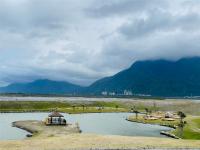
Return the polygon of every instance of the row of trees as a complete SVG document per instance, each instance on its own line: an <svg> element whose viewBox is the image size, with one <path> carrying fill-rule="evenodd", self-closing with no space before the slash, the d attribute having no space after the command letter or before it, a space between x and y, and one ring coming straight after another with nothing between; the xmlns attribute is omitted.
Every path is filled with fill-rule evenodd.
<svg viewBox="0 0 200 150"><path fill-rule="evenodd" d="M178 124L179 130L179 137L183 138L181 137L183 137L184 127L186 123L187 122L183 120L186 116L187 115L182 112L180 110L177 114L179 115L180 119L180 123Z"/></svg>
<svg viewBox="0 0 200 150"><path fill-rule="evenodd" d="M83 111L84 111L85 109L87 109L87 106L82 104L81 106ZM78 107L78 106L75 105L72 105L72 108L74 112L77 106ZM119 105L115 105L116 111L119 108ZM104 109L104 107L103 106L98 106L99 109ZM80 106L79 107L80 107Z"/></svg>

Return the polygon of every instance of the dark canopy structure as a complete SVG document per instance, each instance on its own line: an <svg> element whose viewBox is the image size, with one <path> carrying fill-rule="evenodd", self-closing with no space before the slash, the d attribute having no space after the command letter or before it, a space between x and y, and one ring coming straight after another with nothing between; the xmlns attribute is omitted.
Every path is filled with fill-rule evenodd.
<svg viewBox="0 0 200 150"><path fill-rule="evenodd" d="M63 115L56 111L52 112L52 113L48 115L48 117L46 121L46 125L66 125L66 120L62 117L65 117Z"/></svg>
<svg viewBox="0 0 200 150"><path fill-rule="evenodd" d="M65 117L63 115L56 111L53 112L47 116L51 117Z"/></svg>

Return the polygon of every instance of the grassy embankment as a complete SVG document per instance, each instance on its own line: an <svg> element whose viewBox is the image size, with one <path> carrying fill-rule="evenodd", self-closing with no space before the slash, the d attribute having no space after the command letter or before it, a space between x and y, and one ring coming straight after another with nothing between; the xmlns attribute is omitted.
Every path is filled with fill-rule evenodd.
<svg viewBox="0 0 200 150"><path fill-rule="evenodd" d="M185 139L196 139L200 140L200 117L194 116L189 116L184 119L187 122L183 129L183 133L182 138ZM176 135L177 135L181 134L179 132L179 128L175 129L177 130L171 131L171 132Z"/></svg>
<svg viewBox="0 0 200 150"><path fill-rule="evenodd" d="M70 97L68 101L0 101L0 112L11 112L42 111L51 111L51 110L56 108L60 111L71 113L100 112L123 112L130 111L130 109L134 107L136 109L140 112L145 112L145 108L147 108L153 112L154 111L181 111L185 113L187 115L191 115L200 116L200 103L188 100L148 100L140 99L136 100L132 99L119 99L112 101L111 102L112 98L108 102L107 99L101 98L102 101L85 101L85 99L90 100L90 99L94 100L91 98L83 98L82 101L70 101ZM99 109L99 108L103 108L104 109Z"/></svg>
<svg viewBox="0 0 200 150"><path fill-rule="evenodd" d="M61 112L72 113L91 113L110 112L127 112L128 110L122 103L118 102L73 102L57 102L49 101L51 102L45 101L11 101L13 102L5 101L0 101L0 112L48 112L56 109Z"/></svg>
<svg viewBox="0 0 200 150"><path fill-rule="evenodd" d="M182 139L200 139L200 117L195 116L191 116L189 115L183 120L187 122L186 123L183 129L183 131L181 137ZM130 121L143 123L152 124L156 124L166 126L172 127L174 128L175 126L175 130L171 130L169 133L176 135L178 137L180 137L180 130L182 130L178 127L179 121L180 120L170 121L164 121L160 119L156 120L145 120L143 117L143 115L141 115L137 117L137 120L135 116L131 116L127 119Z"/></svg>

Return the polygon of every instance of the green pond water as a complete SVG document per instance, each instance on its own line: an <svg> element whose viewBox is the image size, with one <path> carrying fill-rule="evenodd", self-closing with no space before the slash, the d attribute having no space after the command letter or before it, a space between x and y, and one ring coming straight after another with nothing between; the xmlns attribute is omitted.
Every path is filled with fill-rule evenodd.
<svg viewBox="0 0 200 150"><path fill-rule="evenodd" d="M89 114L63 114L68 122L70 123L74 123L78 122L83 133L92 133L103 134L112 135L133 136L139 136L160 137L165 137L162 135L160 135L160 131L165 131L170 130L170 128L157 125L152 125L130 122L124 120L129 116L134 114L128 113L91 113ZM5 140L24 139L28 133L28 132L24 131L24 130L13 127L12 126L12 122L22 120L44 120L48 115L48 113L0 113L0 140Z"/></svg>

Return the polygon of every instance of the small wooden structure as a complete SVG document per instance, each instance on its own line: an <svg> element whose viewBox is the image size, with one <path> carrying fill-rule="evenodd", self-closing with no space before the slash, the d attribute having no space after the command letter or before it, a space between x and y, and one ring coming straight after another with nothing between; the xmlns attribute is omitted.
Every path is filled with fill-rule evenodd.
<svg viewBox="0 0 200 150"><path fill-rule="evenodd" d="M47 117L45 123L47 125L66 125L67 124L65 119L63 118L64 116L58 112L56 111L55 111L48 115L48 119Z"/></svg>
<svg viewBox="0 0 200 150"><path fill-rule="evenodd" d="M165 118L173 118L174 116L172 112L166 112L165 114Z"/></svg>

